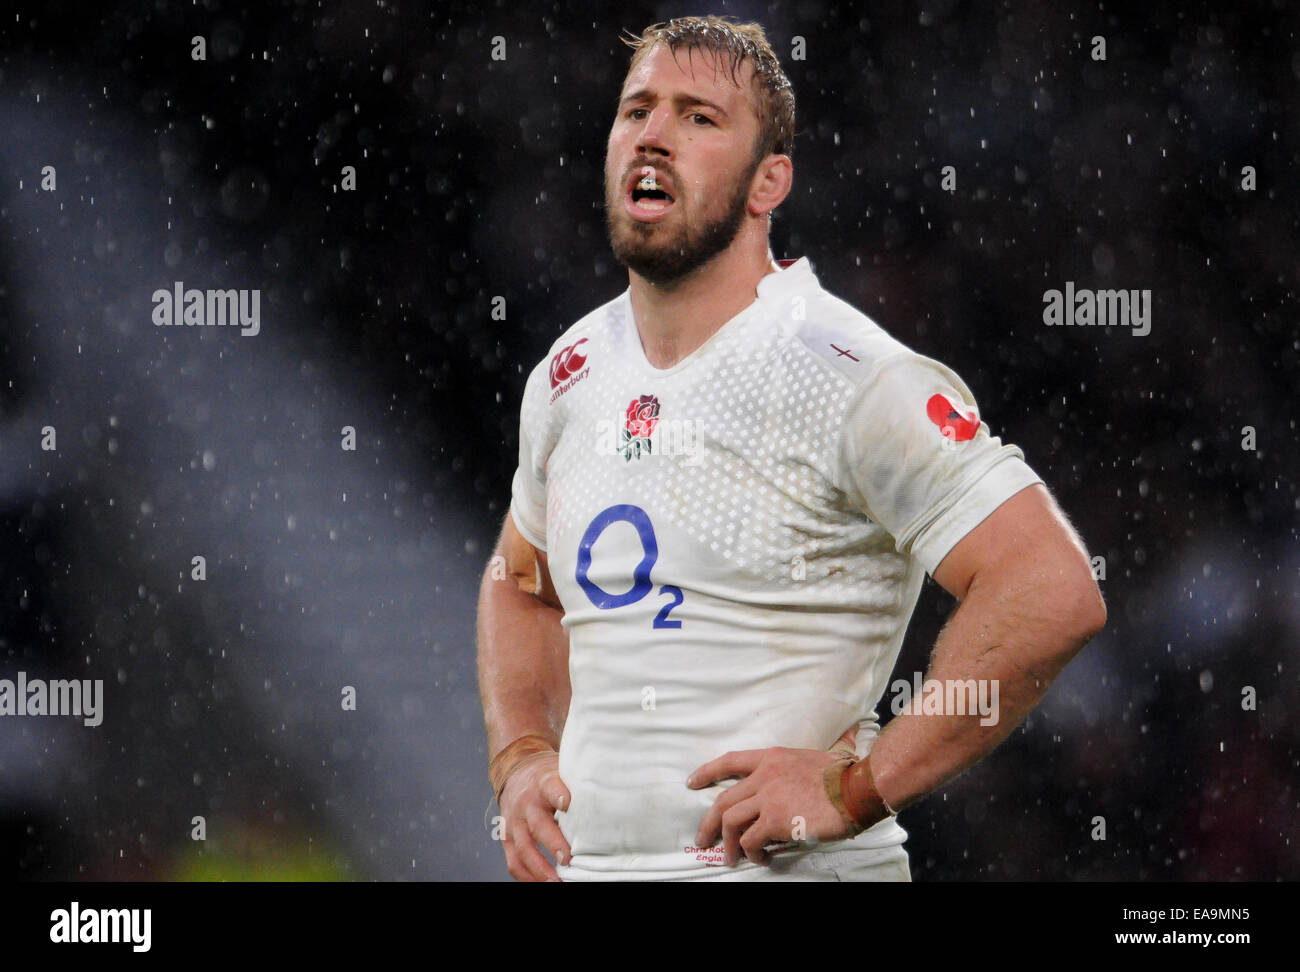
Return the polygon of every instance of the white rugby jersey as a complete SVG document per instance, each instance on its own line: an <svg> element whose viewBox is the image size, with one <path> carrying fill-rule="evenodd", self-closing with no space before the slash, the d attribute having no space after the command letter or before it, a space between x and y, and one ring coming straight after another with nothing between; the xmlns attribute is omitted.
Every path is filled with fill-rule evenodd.
<svg viewBox="0 0 1300 972"><path fill-rule="evenodd" d="M826 749L858 722L858 754L866 755L878 731L874 709L886 688L923 580L959 540L1013 494L1039 481L1017 448L990 435L963 380L945 366L906 348L858 310L822 289L806 257L760 279L756 300L670 369L655 369L646 359L626 292L586 316L563 333L528 378L521 409L519 466L513 480L511 514L521 534L546 554L570 638L571 706L561 740L559 768L573 801L557 818L574 856L558 873L566 881L612 873L688 877L722 861L722 848L694 848L697 826L727 782L694 791L684 783L692 769L729 751L777 747ZM889 818L849 842L796 846L778 856L903 843L907 833Z"/></svg>

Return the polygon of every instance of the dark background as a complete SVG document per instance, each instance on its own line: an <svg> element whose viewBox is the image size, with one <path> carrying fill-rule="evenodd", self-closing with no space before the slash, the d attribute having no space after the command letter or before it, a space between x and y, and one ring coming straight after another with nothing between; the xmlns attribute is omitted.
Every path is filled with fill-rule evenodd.
<svg viewBox="0 0 1300 972"><path fill-rule="evenodd" d="M764 24L798 97L795 190L774 219L774 255L810 257L823 283L912 347L958 370L996 434L1020 446L1105 567L1110 626L1070 667L1022 729L983 763L903 815L916 879L1273 880L1298 876L1297 467L1297 11L1291 3L1157 5L777 2L603 6L327 2L22 4L0 26L0 677L104 678L105 721L93 730L72 719L0 719L0 869L14 879L277 877L461 879L507 877L485 823L491 794L474 666L473 614L478 580L508 505L523 380L562 329L627 286L606 245L601 208L604 143L629 54L616 35L683 13L725 13ZM261 288L261 334L152 326L150 293L180 280L188 287ZM1043 326L1043 291L1066 284L1153 291L1152 333ZM920 670L953 600L927 580L897 672ZM43 426L59 430L56 453L38 448ZM189 580L193 555L207 557L208 580ZM341 711L341 686L357 687L358 710ZM358 429L357 451L338 448L343 425ZM357 190L339 190L343 165L357 167ZM956 192L938 186L943 165L957 167ZM54 193L38 188L45 164L58 170ZM207 841L189 840L194 815L206 817ZM207 61L191 60L192 36L207 38ZM1107 61L1090 59L1092 36L1106 37ZM1242 166L1256 167L1257 189L1241 188ZM805 38L806 60L790 60L793 37ZM1243 426L1256 428L1256 451L1242 449ZM492 37L505 37L506 60L492 60ZM1258 708L1242 709L1243 686L1257 690Z"/></svg>

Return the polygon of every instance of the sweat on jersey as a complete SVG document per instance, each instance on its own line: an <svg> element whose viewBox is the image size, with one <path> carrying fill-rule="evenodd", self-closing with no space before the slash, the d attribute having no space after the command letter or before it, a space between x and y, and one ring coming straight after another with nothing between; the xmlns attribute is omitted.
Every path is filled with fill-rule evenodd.
<svg viewBox="0 0 1300 972"><path fill-rule="evenodd" d="M511 515L521 534L546 554L570 639L571 705L561 742L559 769L573 802L557 819L574 855L562 878L602 872L685 874L722 862L722 849L692 846L702 817L729 781L696 791L684 784L690 771L728 751L777 747L825 749L857 722L859 755L867 754L878 730L874 709L886 688L923 581L960 539L1015 493L1040 481L1017 448L990 435L964 382L943 364L913 352L852 306L822 289L806 257L760 279L756 300L670 369L654 369L645 357L627 291L569 327L529 376L521 407L519 464L512 483ZM907 832L889 818L850 841L795 846L783 855L903 843Z"/></svg>

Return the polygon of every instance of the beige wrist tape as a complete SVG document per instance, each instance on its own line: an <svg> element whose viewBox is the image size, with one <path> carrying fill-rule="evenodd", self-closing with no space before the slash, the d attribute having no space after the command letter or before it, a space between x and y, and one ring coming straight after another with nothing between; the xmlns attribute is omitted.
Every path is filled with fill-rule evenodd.
<svg viewBox="0 0 1300 972"><path fill-rule="evenodd" d="M556 752L554 745L545 737L535 734L528 734L515 739L490 760L489 775L498 804L503 789L509 777L527 759L536 755Z"/></svg>
<svg viewBox="0 0 1300 972"><path fill-rule="evenodd" d="M851 837L861 833L863 829L853 817L849 811L844 800L842 787L843 775L858 760L851 758L839 760L827 766L824 775L824 783L827 795L831 803L839 812L849 827L849 832L847 836Z"/></svg>

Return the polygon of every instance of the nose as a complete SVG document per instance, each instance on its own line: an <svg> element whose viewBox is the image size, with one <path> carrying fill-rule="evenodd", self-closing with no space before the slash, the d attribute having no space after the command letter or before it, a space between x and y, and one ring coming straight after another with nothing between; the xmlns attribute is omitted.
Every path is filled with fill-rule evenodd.
<svg viewBox="0 0 1300 972"><path fill-rule="evenodd" d="M671 158L673 154L672 146L668 132L668 123L671 118L671 107L666 104L660 104L649 110L637 138L637 152L643 155L658 154Z"/></svg>

